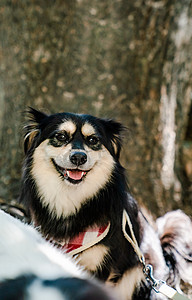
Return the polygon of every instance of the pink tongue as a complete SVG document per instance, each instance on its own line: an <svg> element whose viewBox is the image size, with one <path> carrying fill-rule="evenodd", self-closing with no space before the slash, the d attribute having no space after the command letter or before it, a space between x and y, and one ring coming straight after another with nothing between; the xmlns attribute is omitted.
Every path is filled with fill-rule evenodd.
<svg viewBox="0 0 192 300"><path fill-rule="evenodd" d="M82 171L74 170L70 171L72 170L68 171L68 174L70 178L76 180L80 180L82 178L83 174L83 172Z"/></svg>

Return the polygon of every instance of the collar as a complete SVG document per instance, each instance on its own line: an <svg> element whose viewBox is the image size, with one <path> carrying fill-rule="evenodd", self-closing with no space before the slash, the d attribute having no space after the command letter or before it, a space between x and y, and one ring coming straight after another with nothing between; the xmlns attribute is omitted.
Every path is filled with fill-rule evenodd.
<svg viewBox="0 0 192 300"><path fill-rule="evenodd" d="M110 223L107 224L107 225L99 227L88 228L86 231L81 232L76 236L73 238L63 242L59 243L58 243L60 248L64 250L65 250L66 253L70 253L70 255L74 255L78 254L83 251L95 245L105 238L107 235L109 231L110 227Z"/></svg>

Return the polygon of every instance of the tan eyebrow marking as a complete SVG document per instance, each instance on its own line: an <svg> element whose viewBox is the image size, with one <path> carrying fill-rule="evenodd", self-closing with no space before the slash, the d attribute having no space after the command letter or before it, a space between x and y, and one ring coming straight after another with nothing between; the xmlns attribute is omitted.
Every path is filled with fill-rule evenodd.
<svg viewBox="0 0 192 300"><path fill-rule="evenodd" d="M73 121L66 120L68 121L65 121L61 124L60 125L58 129L60 130L58 131L65 131L69 133L71 135L73 135L75 132L77 128L76 127L75 123L71 122Z"/></svg>
<svg viewBox="0 0 192 300"><path fill-rule="evenodd" d="M87 123L86 123L82 126L81 131L84 136L88 136L92 135L96 133L94 128L91 124Z"/></svg>

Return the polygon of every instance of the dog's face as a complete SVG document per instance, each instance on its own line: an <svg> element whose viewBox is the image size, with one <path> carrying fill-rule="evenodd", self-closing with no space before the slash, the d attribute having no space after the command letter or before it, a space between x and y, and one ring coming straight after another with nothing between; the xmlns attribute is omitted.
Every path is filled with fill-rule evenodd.
<svg viewBox="0 0 192 300"><path fill-rule="evenodd" d="M66 113L55 114L48 116L31 108L30 112L32 123L26 127L25 146L26 156L32 157L30 169L30 174L35 182L42 204L48 207L52 213L55 212L56 216L65 215L69 215L79 209L81 205L91 198L112 179L112 174L119 157L120 147L120 133L122 129L122 125L111 120L106 120L87 115L81 115Z"/></svg>

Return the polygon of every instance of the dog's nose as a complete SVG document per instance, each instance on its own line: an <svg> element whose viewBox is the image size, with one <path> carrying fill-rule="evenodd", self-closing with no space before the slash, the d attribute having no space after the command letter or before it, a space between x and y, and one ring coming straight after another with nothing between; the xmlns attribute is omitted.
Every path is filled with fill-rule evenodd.
<svg viewBox="0 0 192 300"><path fill-rule="evenodd" d="M86 163L87 159L87 156L85 152L77 151L73 152L70 155L70 160L73 164L77 166L82 165L85 163Z"/></svg>

